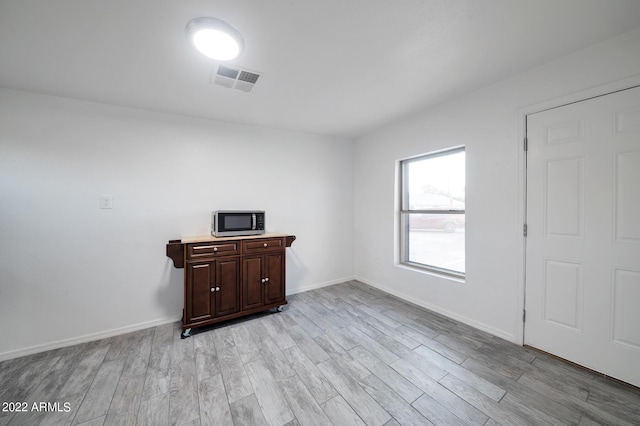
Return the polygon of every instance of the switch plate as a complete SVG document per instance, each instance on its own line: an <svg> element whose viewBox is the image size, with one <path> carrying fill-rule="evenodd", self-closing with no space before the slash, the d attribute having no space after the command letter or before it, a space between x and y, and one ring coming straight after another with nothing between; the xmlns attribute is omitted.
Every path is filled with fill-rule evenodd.
<svg viewBox="0 0 640 426"><path fill-rule="evenodd" d="M100 208L103 209L112 209L113 207L113 196L111 195L102 195L100 198Z"/></svg>

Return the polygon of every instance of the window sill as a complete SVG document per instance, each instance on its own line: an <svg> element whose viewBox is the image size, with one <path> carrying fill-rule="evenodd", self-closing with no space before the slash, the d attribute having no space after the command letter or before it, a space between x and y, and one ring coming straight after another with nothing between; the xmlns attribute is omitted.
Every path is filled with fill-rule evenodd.
<svg viewBox="0 0 640 426"><path fill-rule="evenodd" d="M451 281L463 284L466 282L466 276L463 274L458 274L454 272L450 272L442 271L424 266L419 264L409 263L395 263L397 267L409 270L423 274L445 279Z"/></svg>

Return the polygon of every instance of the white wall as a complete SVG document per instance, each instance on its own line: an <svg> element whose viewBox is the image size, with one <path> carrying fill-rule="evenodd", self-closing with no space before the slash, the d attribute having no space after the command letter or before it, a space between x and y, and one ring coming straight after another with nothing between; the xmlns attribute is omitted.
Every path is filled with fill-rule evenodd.
<svg viewBox="0 0 640 426"><path fill-rule="evenodd" d="M554 104L563 100L576 100L575 92L600 93L602 89L592 89L599 85L623 86L640 74L640 29L581 51L432 109L421 112L357 140L354 147L355 234L354 239L355 275L363 281L512 341L522 342L523 239L522 235L524 190L521 122L522 110L539 103ZM466 265L466 283L459 283L394 265L396 189L396 160L461 144L466 145L467 170Z"/></svg>
<svg viewBox="0 0 640 426"><path fill-rule="evenodd" d="M287 293L352 278L353 185L351 140L208 121L22 92L0 88L0 359L180 319L182 307L182 269L175 269L164 253L167 240L210 233L210 211L218 209L266 209L268 231L294 233L298 238L287 254ZM103 194L115 197L113 210L99 210L99 197Z"/></svg>

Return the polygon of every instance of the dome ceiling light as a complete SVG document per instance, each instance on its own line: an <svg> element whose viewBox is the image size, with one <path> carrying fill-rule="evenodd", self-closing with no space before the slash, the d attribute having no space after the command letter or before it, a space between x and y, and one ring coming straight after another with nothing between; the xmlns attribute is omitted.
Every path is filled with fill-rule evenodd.
<svg viewBox="0 0 640 426"><path fill-rule="evenodd" d="M244 43L243 39L239 32L230 25L223 21L215 18L205 17L202 17L191 20L186 27L187 36L196 48L199 51L204 55L215 60L225 61L234 59L240 55L243 49Z"/></svg>

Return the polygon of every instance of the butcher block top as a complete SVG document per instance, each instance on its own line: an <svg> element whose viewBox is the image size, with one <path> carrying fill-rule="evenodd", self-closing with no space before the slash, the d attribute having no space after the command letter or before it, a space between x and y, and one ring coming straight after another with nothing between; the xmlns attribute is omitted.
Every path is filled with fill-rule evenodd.
<svg viewBox="0 0 640 426"><path fill-rule="evenodd" d="M204 236L184 237L179 241L184 244L187 243L214 242L234 240L240 240L262 238L280 238L289 236L289 234L283 233L266 233L264 234L255 235L247 236L228 236L226 237Z"/></svg>

